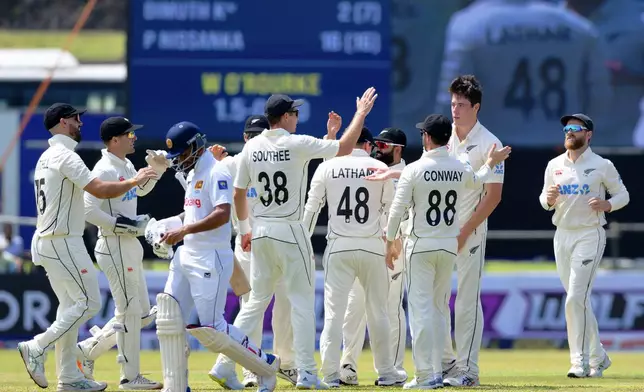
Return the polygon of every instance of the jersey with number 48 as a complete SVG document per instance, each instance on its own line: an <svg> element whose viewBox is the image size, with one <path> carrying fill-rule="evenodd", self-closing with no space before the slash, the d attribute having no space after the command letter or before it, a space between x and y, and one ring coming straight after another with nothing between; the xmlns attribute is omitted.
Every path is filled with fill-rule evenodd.
<svg viewBox="0 0 644 392"><path fill-rule="evenodd" d="M467 189L475 189L481 187L481 183L491 175L492 169L484 165L476 174L470 166L449 155L447 147L441 147L424 153L419 160L408 165L403 170L397 185L395 196L390 209L387 230L387 239L393 240L406 210L411 207L410 215L411 235L420 238L456 238L460 231L458 218L461 199Z"/></svg>
<svg viewBox="0 0 644 392"><path fill-rule="evenodd" d="M34 176L34 185L37 210L37 223L36 230L39 237L56 236L82 236L85 227L84 194L84 189L95 177L74 150L77 144L73 139L63 135L56 135L48 140L50 146L40 157L36 165Z"/></svg>
<svg viewBox="0 0 644 392"><path fill-rule="evenodd" d="M483 100L480 119L508 144L547 144L560 142L560 135L546 131L560 128L559 118L569 112L593 113L594 118L600 118L611 93L609 74L604 61L606 56L597 31L588 20L562 7L535 1L499 1L478 1L452 16L447 30L436 112L449 114L451 97L447 89L454 78L464 74L474 74L483 86L484 95L492 99Z"/></svg>
<svg viewBox="0 0 644 392"><path fill-rule="evenodd" d="M387 169L387 165L369 156L366 151L354 149L352 155L332 159L324 162L317 169L312 180L307 202L304 221L311 232L315 226L317 214L326 201L328 206L328 228L327 239L342 237L354 237L369 238L382 236L381 217L384 211L388 211L394 192L394 185L392 181L369 181L364 178L373 173L371 168L378 168Z"/></svg>
<svg viewBox="0 0 644 392"><path fill-rule="evenodd" d="M258 200L251 208L250 214L257 219L280 219L297 222L302 221L308 176L308 165L311 159L328 159L336 156L339 148L339 140L324 140L305 135L293 135L283 129L263 130L263 132L246 143L237 162L237 171L234 183L235 188L246 189L252 186L257 190Z"/></svg>

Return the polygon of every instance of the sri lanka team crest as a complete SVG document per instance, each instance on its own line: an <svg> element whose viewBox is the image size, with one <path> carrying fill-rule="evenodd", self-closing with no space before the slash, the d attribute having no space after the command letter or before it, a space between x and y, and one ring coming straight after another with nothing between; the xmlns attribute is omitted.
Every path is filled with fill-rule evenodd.
<svg viewBox="0 0 644 392"><path fill-rule="evenodd" d="M200 180L195 183L195 187L193 187L197 190L199 190L203 188L203 182L204 181Z"/></svg>

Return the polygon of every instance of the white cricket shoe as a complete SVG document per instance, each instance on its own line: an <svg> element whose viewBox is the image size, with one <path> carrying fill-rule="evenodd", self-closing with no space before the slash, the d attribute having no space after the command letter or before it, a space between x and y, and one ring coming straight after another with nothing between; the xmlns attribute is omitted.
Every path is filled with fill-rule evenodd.
<svg viewBox="0 0 644 392"><path fill-rule="evenodd" d="M402 370L395 370L394 374L386 374L381 376L375 381L375 385L385 387L396 386L400 386L404 385L408 378L406 371Z"/></svg>
<svg viewBox="0 0 644 392"><path fill-rule="evenodd" d="M603 361L596 367L591 367L589 375L589 377L598 378L603 377L603 371L608 369L612 364L612 362L607 354L606 354Z"/></svg>
<svg viewBox="0 0 644 392"><path fill-rule="evenodd" d="M72 391L104 391L107 387L107 383L103 382L98 382L90 380L85 379L80 381L69 383L65 383L59 382L57 388L57 392Z"/></svg>
<svg viewBox="0 0 644 392"><path fill-rule="evenodd" d="M453 378L457 376L458 374L458 370L456 366L456 362L457 361L453 360L451 362L447 363L442 363L442 376L443 380L449 378Z"/></svg>
<svg viewBox="0 0 644 392"><path fill-rule="evenodd" d="M220 366L218 362L211 370L208 374L211 380L216 382L223 388L229 390L243 390L244 386L239 381L236 373L233 367L231 370L224 366Z"/></svg>
<svg viewBox="0 0 644 392"><path fill-rule="evenodd" d="M259 385L258 380L256 375L250 371L245 369L243 372L244 378L242 382L242 383L245 388L249 388L256 387Z"/></svg>
<svg viewBox="0 0 644 392"><path fill-rule="evenodd" d="M330 389L339 388L340 388L341 382L340 383L339 373L336 372L328 376L323 377L323 382L327 385L328 385Z"/></svg>
<svg viewBox="0 0 644 392"><path fill-rule="evenodd" d="M294 386L296 385L297 381L298 374L297 369L283 369L281 367L277 373L277 377L289 382Z"/></svg>
<svg viewBox="0 0 644 392"><path fill-rule="evenodd" d="M480 385L479 377L476 375L469 374L466 372L461 371L454 377L447 378L442 381L445 386L466 387L474 387Z"/></svg>
<svg viewBox="0 0 644 392"><path fill-rule="evenodd" d="M298 371L298 379L296 385L296 389L307 389L324 390L329 389L329 386L318 378L317 374L307 371Z"/></svg>
<svg viewBox="0 0 644 392"><path fill-rule="evenodd" d="M266 361L271 367L275 373L268 377L264 376L258 376L258 387L257 392L272 392L275 390L277 383L277 373L280 369L281 361L280 357L273 354L266 353Z"/></svg>
<svg viewBox="0 0 644 392"><path fill-rule="evenodd" d="M590 369L589 365L585 364L581 365L572 365L567 374L567 377L572 378L583 378L588 377L590 373Z"/></svg>
<svg viewBox="0 0 644 392"><path fill-rule="evenodd" d="M422 390L431 389L438 389L444 387L442 377L438 377L432 380L428 379L420 382L415 378L409 382L404 384L403 389L409 390L412 389L418 389Z"/></svg>
<svg viewBox="0 0 644 392"><path fill-rule="evenodd" d="M341 367L340 374L340 383L343 385L350 385L352 386L359 385L359 381L357 372L351 364L346 364Z"/></svg>
<svg viewBox="0 0 644 392"><path fill-rule="evenodd" d="M27 342L22 342L18 344L18 349L28 373L32 379L40 388L48 388L48 382L46 378L44 367L45 361L45 353L38 349L34 341L29 341Z"/></svg>
<svg viewBox="0 0 644 392"><path fill-rule="evenodd" d="M150 380L140 374L136 378L130 381L126 379L120 381L119 390L159 390L163 388L163 384L155 381Z"/></svg>

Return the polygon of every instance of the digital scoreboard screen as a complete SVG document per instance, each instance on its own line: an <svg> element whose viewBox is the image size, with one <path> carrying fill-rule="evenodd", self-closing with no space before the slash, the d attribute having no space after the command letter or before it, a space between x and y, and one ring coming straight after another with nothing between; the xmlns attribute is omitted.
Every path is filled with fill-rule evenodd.
<svg viewBox="0 0 644 392"><path fill-rule="evenodd" d="M355 99L372 85L380 95L366 123L376 132L389 125L390 103L390 0L359 1L339 0L306 1L296 0L179 1L145 0L129 0L128 66L128 115L131 121L146 126L137 136L141 138L162 138L170 127L181 120L195 122L208 136L209 140L239 142L245 119L252 114L263 114L265 101L271 94L281 93L307 101L300 109L298 133L320 136L325 135L328 112L332 110L343 116L343 127L348 125L355 111Z"/></svg>

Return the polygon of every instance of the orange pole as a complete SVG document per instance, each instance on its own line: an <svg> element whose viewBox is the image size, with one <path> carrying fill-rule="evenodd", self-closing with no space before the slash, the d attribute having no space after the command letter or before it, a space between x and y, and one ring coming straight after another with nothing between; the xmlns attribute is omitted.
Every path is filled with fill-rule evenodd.
<svg viewBox="0 0 644 392"><path fill-rule="evenodd" d="M14 135L7 149L3 154L0 163L0 173L4 168L8 157L16 146L18 141L23 133L25 128L42 99L50 84L54 73L58 66L62 56L59 56L55 64L51 69L48 76L42 81L31 100L28 108L24 116L18 129ZM63 51L68 51L77 36L89 17L98 0L89 0L83 9L81 14L72 30L68 36L63 47Z"/></svg>

